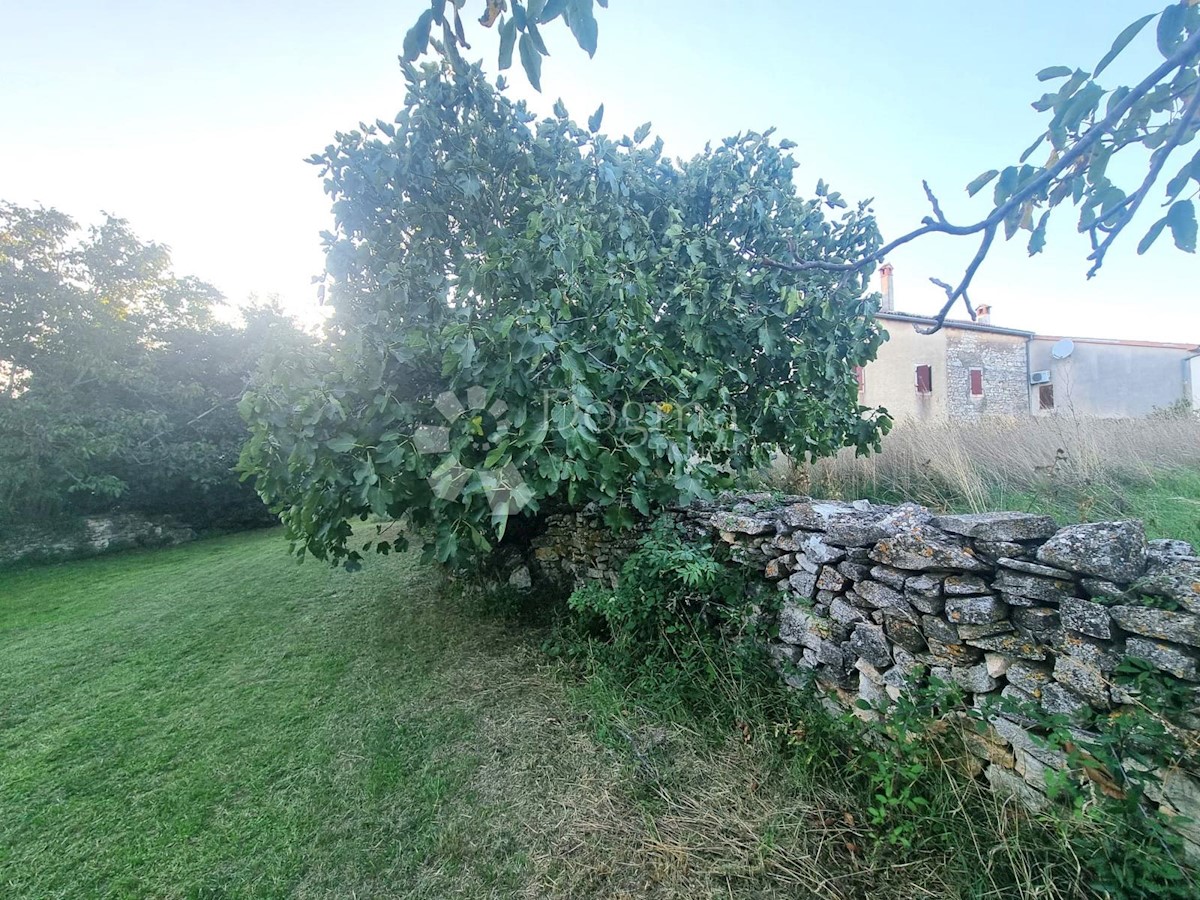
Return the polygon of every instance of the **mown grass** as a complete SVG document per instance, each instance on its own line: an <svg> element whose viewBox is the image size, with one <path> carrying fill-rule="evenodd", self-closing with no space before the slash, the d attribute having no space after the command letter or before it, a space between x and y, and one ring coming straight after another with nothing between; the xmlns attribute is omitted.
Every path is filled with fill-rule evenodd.
<svg viewBox="0 0 1200 900"><path fill-rule="evenodd" d="M32 897L756 898L1073 897L1083 893L1084 867L1058 832L937 765L922 786L931 805L917 816L914 844L899 849L886 839L895 822L872 824L869 760L829 719L776 687L733 670L703 682L688 668L653 665L634 676L608 649L562 623L553 629L489 615L409 555L374 559L354 576L288 558L278 532L266 532L0 575L0 897Z"/></svg>
<svg viewBox="0 0 1200 900"><path fill-rule="evenodd" d="M515 896L527 882L530 860L515 819L488 815L490 786L477 780L494 758L507 752L489 717L506 705L550 711L552 683L534 677L521 645L447 601L436 579L404 557L381 560L356 577L288 559L277 532L219 539L171 550L130 554L0 576L0 895L9 897L152 896Z"/></svg>
<svg viewBox="0 0 1200 900"><path fill-rule="evenodd" d="M410 556L377 558L355 575L289 559L277 531L215 539L181 547L0 574L0 896L7 898L143 897L602 898L791 897L798 891L829 898L864 896L867 878L840 884L841 869L807 837L825 801L798 796L790 780L774 782L768 729L747 744L733 721L697 720L670 712L668 700L644 706L637 693L599 669L591 672L545 654L546 629L487 616ZM874 894L907 897L904 888Z"/></svg>

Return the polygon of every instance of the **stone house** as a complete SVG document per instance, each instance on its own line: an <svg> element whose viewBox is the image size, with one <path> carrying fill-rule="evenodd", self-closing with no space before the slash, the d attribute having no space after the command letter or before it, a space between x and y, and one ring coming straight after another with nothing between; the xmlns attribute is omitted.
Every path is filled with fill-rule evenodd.
<svg viewBox="0 0 1200 900"><path fill-rule="evenodd" d="M932 336L917 331L934 323L931 318L895 311L892 265L881 267L882 306L878 316L889 335L872 364L858 371L860 403L868 407L885 406L895 419L972 421L991 416L1016 417L1062 413L1108 417L1138 416L1185 402L1200 407L1200 344L1130 341L1038 335L1034 332L991 325L989 307L980 305L976 322L949 320Z"/></svg>

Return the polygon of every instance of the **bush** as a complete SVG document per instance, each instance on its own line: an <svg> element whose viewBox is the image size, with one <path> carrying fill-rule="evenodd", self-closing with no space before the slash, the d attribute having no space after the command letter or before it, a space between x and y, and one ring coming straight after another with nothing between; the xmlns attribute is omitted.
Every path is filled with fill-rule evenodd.
<svg viewBox="0 0 1200 900"><path fill-rule="evenodd" d="M167 248L140 240L123 220L111 218L79 240L75 223L59 212L0 203L0 522L30 525L86 514L120 511L174 515L196 528L233 528L270 521L270 513L234 470L246 432L236 405L266 351L296 350L307 340L276 308L251 310L244 329L219 324L212 314L221 297L209 284L173 275Z"/></svg>

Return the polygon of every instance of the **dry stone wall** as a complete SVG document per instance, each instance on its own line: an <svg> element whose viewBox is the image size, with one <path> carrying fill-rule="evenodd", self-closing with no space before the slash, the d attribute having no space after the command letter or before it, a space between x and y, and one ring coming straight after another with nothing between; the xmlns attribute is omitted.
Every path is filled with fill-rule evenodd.
<svg viewBox="0 0 1200 900"><path fill-rule="evenodd" d="M197 535L192 529L167 516L151 517L127 513L70 520L57 525L31 528L10 526L0 533L0 569L24 563L53 561L86 557L138 547L161 547L193 540Z"/></svg>
<svg viewBox="0 0 1200 900"><path fill-rule="evenodd" d="M674 515L696 532L708 532L730 546L735 564L747 566L779 591L778 636L768 647L784 678L794 685L812 677L837 703L863 717L877 716L927 672L962 688L971 704L991 711L999 697L1031 705L1076 723L1080 744L1087 745L1089 722L1137 701L1112 676L1126 655L1144 659L1193 699L1180 724L1200 738L1200 557L1183 541L1147 540L1140 522L1108 522L1058 527L1050 517L1014 512L938 516L917 505L887 506L759 495L676 511ZM1047 748L1019 713L988 712L988 732L972 738L982 778L1033 807L1046 803L1046 771L1064 764L1063 754ZM614 542L609 532L581 513L551 518L548 530L533 541L534 564L544 574L615 581L620 561L636 541L628 536ZM1194 821L1179 827L1193 853L1200 852L1200 784L1193 771L1167 771L1154 798L1168 814L1180 813Z"/></svg>

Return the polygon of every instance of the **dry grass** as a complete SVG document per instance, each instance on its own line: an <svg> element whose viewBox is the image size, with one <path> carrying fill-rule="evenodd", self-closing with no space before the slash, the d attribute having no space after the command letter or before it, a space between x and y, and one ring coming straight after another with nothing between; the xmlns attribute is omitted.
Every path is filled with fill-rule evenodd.
<svg viewBox="0 0 1200 900"><path fill-rule="evenodd" d="M1145 515L1138 507L1142 494L1161 486L1161 500L1174 508L1153 511L1165 520L1162 525L1187 528L1200 514L1200 416L1166 416L1141 419L1093 419L1065 416L1037 419L1000 419L971 424L900 424L884 439L882 452L861 459L846 451L834 458L798 465L781 456L764 476L770 487L829 498L871 498L888 501L910 499L936 509L984 512L1001 504L1019 508L1045 509L1064 519L1080 521L1118 515Z"/></svg>

